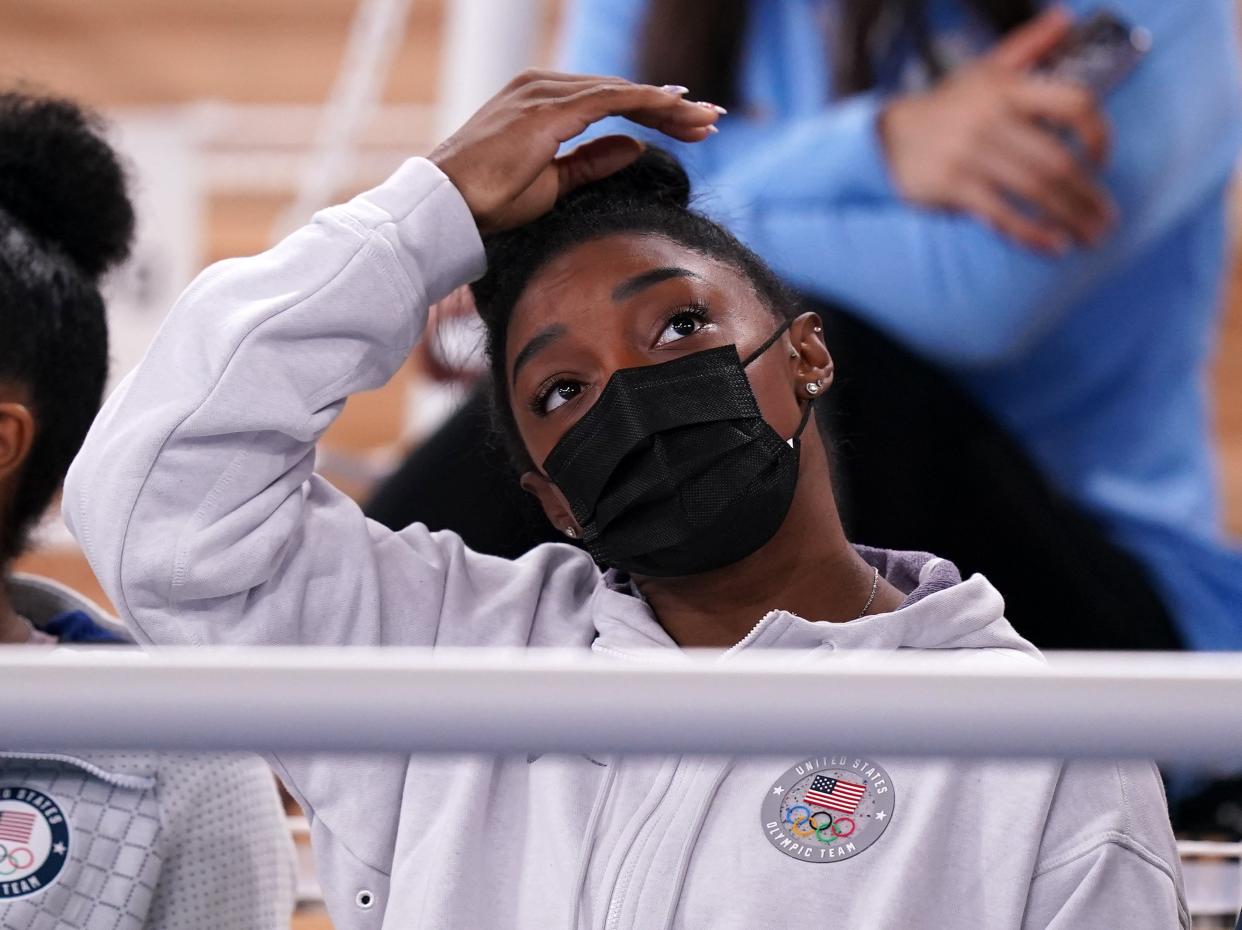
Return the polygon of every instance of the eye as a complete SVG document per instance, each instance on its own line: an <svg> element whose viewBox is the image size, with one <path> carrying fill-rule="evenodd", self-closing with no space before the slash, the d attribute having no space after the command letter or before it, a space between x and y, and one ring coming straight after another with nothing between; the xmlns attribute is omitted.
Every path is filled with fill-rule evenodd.
<svg viewBox="0 0 1242 930"><path fill-rule="evenodd" d="M580 382L567 380L560 380L551 383L539 391L532 407L537 414L544 415L572 400L581 394L583 386Z"/></svg>
<svg viewBox="0 0 1242 930"><path fill-rule="evenodd" d="M694 335L707 325L707 317L705 308L695 307L686 307L680 309L670 317L656 344L663 345Z"/></svg>

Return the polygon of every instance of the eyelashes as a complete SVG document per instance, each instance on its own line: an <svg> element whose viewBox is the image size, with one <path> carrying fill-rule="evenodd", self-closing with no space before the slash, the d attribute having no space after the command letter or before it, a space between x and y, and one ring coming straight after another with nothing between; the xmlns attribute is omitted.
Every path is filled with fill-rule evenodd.
<svg viewBox="0 0 1242 930"><path fill-rule="evenodd" d="M701 324L705 325L709 322L708 309L704 304L692 303L680 307L666 319L665 331L674 326L675 322L681 318L692 318ZM681 338L694 334L688 333Z"/></svg>
<svg viewBox="0 0 1242 930"><path fill-rule="evenodd" d="M697 334L711 323L708 306L695 302L679 306L665 317L664 325L660 331L656 346L665 346ZM585 386L581 381L564 377L558 374L550 377L539 385L528 402L528 407L535 416L543 417L579 396ZM690 327L689 331L684 331L688 323Z"/></svg>
<svg viewBox="0 0 1242 930"><path fill-rule="evenodd" d="M542 417L551 412L547 405L553 391L564 388L575 387L579 392L581 388L581 383L554 375L541 384L528 402L528 406L533 414ZM566 403L573 396L565 396Z"/></svg>

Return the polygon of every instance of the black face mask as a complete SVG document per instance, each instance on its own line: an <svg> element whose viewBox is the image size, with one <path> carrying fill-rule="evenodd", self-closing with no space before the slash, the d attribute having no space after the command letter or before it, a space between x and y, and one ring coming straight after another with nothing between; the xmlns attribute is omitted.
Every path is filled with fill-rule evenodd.
<svg viewBox="0 0 1242 930"><path fill-rule="evenodd" d="M729 565L754 552L776 534L792 503L798 476L800 440L813 403L808 401L793 439L786 441L763 419L744 369L777 340L789 325L788 321L743 362L733 345L698 352L668 362L616 371L591 409L560 439L544 463L544 471L565 495L581 528L586 548L598 562L636 574L661 577L685 576Z"/></svg>

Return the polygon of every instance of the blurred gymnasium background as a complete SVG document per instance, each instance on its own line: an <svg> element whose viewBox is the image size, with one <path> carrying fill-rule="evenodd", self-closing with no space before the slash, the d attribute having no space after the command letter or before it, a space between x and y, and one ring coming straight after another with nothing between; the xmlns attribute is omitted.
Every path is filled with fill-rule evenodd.
<svg viewBox="0 0 1242 930"><path fill-rule="evenodd" d="M90 4L67 0L30 0L6 6L0 40L3 83L71 96L101 110L114 125L119 144L128 156L141 208L138 258L110 283L114 380L136 362L171 301L197 271L215 260L262 251L286 227L323 205L375 183L407 156L424 152L509 74L525 65L554 62L561 0L183 0L118 0ZM354 398L326 436L320 471L359 497L451 408L457 392L414 360L384 389ZM1231 531L1242 531L1242 253L1238 244L1222 309L1225 319L1213 378L1223 486ZM16 567L55 577L100 600L104 599L68 533L51 516L42 532L42 546ZM303 929L328 925L313 907L297 918ZM1242 186L1234 195L1235 228L1242 213Z"/></svg>
<svg viewBox="0 0 1242 930"><path fill-rule="evenodd" d="M405 156L424 152L508 74L527 64L553 63L562 0L492 3L487 0L362 0L183 0L175 4L138 0L83 5L65 0L33 0L7 8L0 43L3 80L77 98L101 110L112 121L130 161L142 208L138 257L111 285L114 380L137 360L171 300L199 269L218 259L262 251L289 222L379 180ZM326 437L320 468L341 486L358 496L445 414L454 400L453 388L431 380L415 359L384 389L354 398ZM1242 533L1242 262L1235 260L1222 310L1225 318L1214 376L1223 487L1231 530ZM63 578L74 586L102 597L71 540L52 519L44 532L45 546L18 566ZM367 101L362 110L332 107L334 97ZM1235 217L1242 214L1241 192L1235 194Z"/></svg>

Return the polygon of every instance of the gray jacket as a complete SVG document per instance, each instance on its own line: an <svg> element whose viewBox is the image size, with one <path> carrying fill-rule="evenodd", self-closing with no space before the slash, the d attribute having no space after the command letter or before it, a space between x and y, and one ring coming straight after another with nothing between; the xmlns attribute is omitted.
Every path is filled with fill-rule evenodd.
<svg viewBox="0 0 1242 930"><path fill-rule="evenodd" d="M4 930L154 930L275 930L287 927L293 906L294 870L291 840L269 767L253 756L119 752L0 752L0 927ZM83 611L97 624L125 636L124 629L92 602L49 579L19 574L7 579L14 608L38 627L64 611Z"/></svg>
<svg viewBox="0 0 1242 930"><path fill-rule="evenodd" d="M812 759L429 757L295 755L274 760L310 817L322 883L338 930L486 928L731 929L796 926L1167 930L1188 925L1174 843L1158 778L1152 764L860 758L847 746L827 745ZM204 272L175 306L144 361L110 398L69 475L63 510L107 591L141 640L164 643L579 647L623 657L676 648L643 601L599 572L584 552L548 544L513 562L472 553L455 536L414 525L397 534L366 520L353 502L314 473L315 443L352 393L382 385L405 359L425 323L428 305L484 270L475 224L457 191L431 163L415 158L380 187L318 217L266 254L222 262ZM863 551L909 598L901 610L848 623L814 622L774 608L736 649L950 649L964 662L999 655L1027 664L1039 656L1004 620L1002 598L981 575L961 582L952 566L932 557ZM828 678L820 695L791 695L791 712L833 693Z"/></svg>

